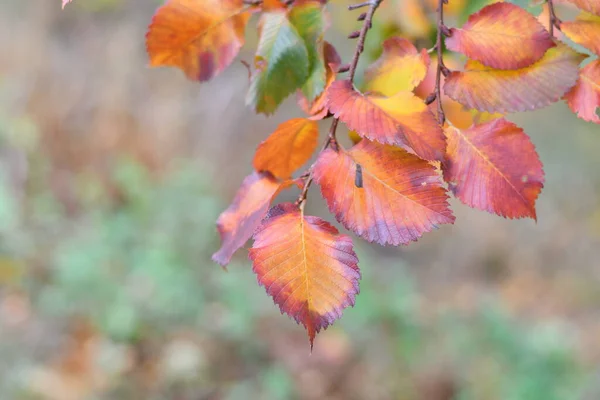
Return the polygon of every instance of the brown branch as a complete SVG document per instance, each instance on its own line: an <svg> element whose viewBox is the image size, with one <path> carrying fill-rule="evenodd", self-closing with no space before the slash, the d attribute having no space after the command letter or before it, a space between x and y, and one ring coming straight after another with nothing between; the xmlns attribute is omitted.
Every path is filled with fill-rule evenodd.
<svg viewBox="0 0 600 400"><path fill-rule="evenodd" d="M549 32L551 37L554 38L554 27L555 27L560 30L560 26L561 20L557 17L554 6L553 0L547 0L547 2L549 10Z"/></svg>
<svg viewBox="0 0 600 400"><path fill-rule="evenodd" d="M354 81L357 65L364 48L365 41L368 30L372 27L372 22L375 12L383 0L371 0L366 2L348 6L348 10L353 10L368 6L369 8L365 15L361 14L358 18L359 21L363 21L363 25L357 36L353 31L349 37L358 39L356 47L350 64L338 68L338 73L349 71L349 78L350 82ZM330 145L337 150L338 146L336 136L336 132L339 122L339 118L333 118L329 131L328 136L319 153L319 154L326 150ZM307 196L308 190L313 180L313 172L314 164L309 167L308 174L301 192L296 202L299 207L303 209Z"/></svg>
<svg viewBox="0 0 600 400"><path fill-rule="evenodd" d="M441 83L441 75L447 76L449 72L443 61L443 45L442 40L445 35L449 35L449 30L444 24L444 19L443 8L444 4L447 4L448 0L438 0L437 17L437 37L435 47L437 51L437 65L435 89L434 94L430 95L427 100L433 101L437 98L437 115L439 124L443 126L445 122L445 116L442 104Z"/></svg>

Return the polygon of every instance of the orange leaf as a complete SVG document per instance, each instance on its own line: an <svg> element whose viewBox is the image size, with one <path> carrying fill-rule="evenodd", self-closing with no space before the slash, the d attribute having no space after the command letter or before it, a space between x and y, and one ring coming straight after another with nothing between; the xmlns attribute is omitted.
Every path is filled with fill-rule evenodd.
<svg viewBox="0 0 600 400"><path fill-rule="evenodd" d="M566 0L581 9L594 14L600 16L600 1L598 0Z"/></svg>
<svg viewBox="0 0 600 400"><path fill-rule="evenodd" d="M237 55L244 42L244 32L246 24L250 16L250 12L246 11L241 0L169 0L166 4L158 9L149 27L146 37L146 46L151 66L173 66L182 69L190 80L206 81L214 77L228 67Z"/></svg>
<svg viewBox="0 0 600 400"><path fill-rule="evenodd" d="M302 110L310 116L309 119L314 120L321 120L328 114L328 110L326 106L326 91L336 79L337 69L341 63L341 59L333 45L325 41L323 45L324 62L326 67L326 83L323 91L311 104L309 101L304 95L301 90L298 90L298 104Z"/></svg>
<svg viewBox="0 0 600 400"><path fill-rule="evenodd" d="M579 79L577 84L570 92L565 95L565 99L573 112L577 113L578 117L588 121L600 124L600 118L597 113L597 109L600 108L600 60L594 60L581 69Z"/></svg>
<svg viewBox="0 0 600 400"><path fill-rule="evenodd" d="M417 239L440 224L453 223L455 218L448 206L446 192L434 167L425 161L398 148L363 140L348 151L328 149L320 155L314 168L314 178L319 185L330 210L345 227L370 242L395 245L406 244Z"/></svg>
<svg viewBox="0 0 600 400"><path fill-rule="evenodd" d="M253 163L256 170L261 171L268 171L276 177L283 178L289 178L293 172L304 164L311 156L317 146L318 134L318 127L317 122L302 118L297 118L288 121L278 126L276 130L264 141L260 144L256 152Z"/></svg>
<svg viewBox="0 0 600 400"><path fill-rule="evenodd" d="M465 72L453 72L445 79L444 91L449 97L470 108L491 112L511 112L532 110L546 106L559 100L577 81L578 67L584 56L561 44L554 48L549 49L544 56L536 64L517 70L507 71L486 67L476 61L467 61Z"/></svg>
<svg viewBox="0 0 600 400"><path fill-rule="evenodd" d="M578 16L576 20L571 22L563 22L561 25L561 30L568 38L592 51L600 56L600 16L583 13Z"/></svg>
<svg viewBox="0 0 600 400"><path fill-rule="evenodd" d="M443 134L434 116L422 100L415 96L412 92L404 91L390 97L383 97L375 95L363 94L353 89L352 83L347 80L334 82L328 90L328 106L330 111L350 128L362 136L381 143L398 145L416 154L420 157L429 160L441 160L445 147Z"/></svg>
<svg viewBox="0 0 600 400"><path fill-rule="evenodd" d="M229 263L234 252L243 246L252 235L267 212L272 200L285 185L278 182L267 173L259 173L255 172L245 178L232 203L218 218L217 225L221 238L222 244L220 249L212 255L213 260L224 267Z"/></svg>
<svg viewBox="0 0 600 400"><path fill-rule="evenodd" d="M325 329L341 316L344 308L355 305L355 297L358 293L360 275L357 258L350 237L340 234L336 228L318 217L307 216L292 203L285 203L273 207L254 237L254 243L249 255L259 282L283 312L294 318L296 322L305 326L312 346L315 336L321 329Z"/></svg>
<svg viewBox="0 0 600 400"><path fill-rule="evenodd" d="M425 78L430 60L427 50L423 49L420 54L412 43L406 39L397 37L393 37L386 40L383 44L383 52L381 57L366 70L365 74L367 90L379 93L385 96L390 96L402 91L411 91Z"/></svg>
<svg viewBox="0 0 600 400"><path fill-rule="evenodd" d="M446 44L449 50L460 52L488 66L499 69L516 69L526 67L538 61L548 49L555 45L550 35L532 14L513 4L501 2L486 6L478 12L471 15L465 25L461 29L451 28L451 36L446 39Z"/></svg>
<svg viewBox="0 0 600 400"><path fill-rule="evenodd" d="M535 202L543 186L544 176L542 166L533 144L520 127L502 118L463 130L450 127L445 130L448 141L447 157L442 166L445 180L456 197L468 206L511 218L531 217L536 220Z"/></svg>

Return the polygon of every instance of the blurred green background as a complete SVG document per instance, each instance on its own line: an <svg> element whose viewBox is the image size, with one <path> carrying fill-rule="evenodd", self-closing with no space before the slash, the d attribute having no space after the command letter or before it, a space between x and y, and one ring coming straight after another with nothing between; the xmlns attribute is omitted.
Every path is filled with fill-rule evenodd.
<svg viewBox="0 0 600 400"><path fill-rule="evenodd" d="M144 46L144 31L158 2L143 0L77 0L61 12L59 0L0 0L0 399L112 399L233 399L600 400L600 127L580 121L562 103L533 113L510 116L531 135L545 166L547 182L538 203L538 220L508 221L452 202L458 221L405 248L384 248L355 240L363 277L355 308L346 310L343 319L317 337L312 355L303 329L280 312L256 281L244 248L225 272L209 259L219 245L214 222L250 169L254 149L282 120L301 115L291 98L273 118L258 117L243 105L248 73L239 61L214 81L201 85L189 82L175 69L148 69ZM428 45L431 31L418 26L418 14L428 18L431 8L416 1L402 0L375 25L368 53L374 58L378 39L398 29ZM356 28L355 14L343 11L346 1L333 2L330 35L345 60L353 50L343 36ZM317 190L310 190L308 212L328 216ZM464 19L462 8L477 9L483 4L462 1L449 18ZM249 28L249 45L240 58L250 61L256 34Z"/></svg>

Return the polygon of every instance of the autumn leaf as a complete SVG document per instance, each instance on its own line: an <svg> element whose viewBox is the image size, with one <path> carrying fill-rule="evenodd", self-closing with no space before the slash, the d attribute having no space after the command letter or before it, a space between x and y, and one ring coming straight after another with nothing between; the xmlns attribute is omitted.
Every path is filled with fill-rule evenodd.
<svg viewBox="0 0 600 400"><path fill-rule="evenodd" d="M309 1L295 5L292 9L289 14L290 21L297 30L303 41L307 50L309 62L309 72L306 80L301 89L304 95L311 102L324 91L326 80L326 65L324 64L323 43L323 37L326 25L323 7L318 1Z"/></svg>
<svg viewBox="0 0 600 400"><path fill-rule="evenodd" d="M430 60L428 53L424 48L421 52L418 52L411 42L406 39L397 37L393 37L386 40L383 44L383 52L380 58L365 71L366 90L379 93L384 96L391 96L401 91L411 91L425 78Z"/></svg>
<svg viewBox="0 0 600 400"><path fill-rule="evenodd" d="M574 42L581 45L599 55L600 55L600 16L596 16L591 14L581 13L575 21L561 23L561 31L570 39Z"/></svg>
<svg viewBox="0 0 600 400"><path fill-rule="evenodd" d="M254 244L250 251L249 256L253 263L253 270L257 274L258 280L282 311L306 328L312 347L315 336L321 329L325 329L341 316L344 309L349 306L353 306L359 290L360 275L357 258L350 237L338 233L336 228L318 217L307 216L292 203L283 203L272 208L254 237Z"/></svg>
<svg viewBox="0 0 600 400"><path fill-rule="evenodd" d="M324 65L326 66L326 81L324 90L313 102L309 101L301 90L298 91L298 103L300 107L305 113L309 115L309 119L314 120L321 120L328 114L328 110L326 106L326 91L336 79L337 69L341 63L341 59L335 48L329 42L324 42L322 48Z"/></svg>
<svg viewBox="0 0 600 400"><path fill-rule="evenodd" d="M596 60L591 62L581 69L579 79L576 85L570 92L565 95L565 99L572 111L576 113L578 117L590 122L600 124L600 118L597 111L600 106L600 60Z"/></svg>
<svg viewBox="0 0 600 400"><path fill-rule="evenodd" d="M329 110L352 130L354 130L363 137L386 144L398 145L426 160L438 160L442 158L445 147L444 137L435 117L429 110L422 100L409 91L400 92L390 97L384 97L377 95L362 94L354 89L350 81L335 81L327 91Z"/></svg>
<svg viewBox="0 0 600 400"><path fill-rule="evenodd" d="M550 35L532 14L513 4L506 2L500 2L486 6L476 13L472 14L461 29L454 28L450 29L451 36L446 39L446 44L449 50L463 53L470 58L478 61L487 66L498 69L516 69L529 66L539 60L547 50L555 45Z"/></svg>
<svg viewBox="0 0 600 400"><path fill-rule="evenodd" d="M255 58L255 70L252 75L250 87L245 101L254 107L257 113L272 114L283 100L294 91L302 86L308 77L309 69L309 62L307 50L301 37L296 29L290 22L286 12L282 10L262 14L259 26L259 43Z"/></svg>
<svg viewBox="0 0 600 400"><path fill-rule="evenodd" d="M267 173L259 173L255 172L245 178L232 203L218 218L217 225L221 238L222 244L220 249L212 255L213 260L224 267L229 263L233 254L246 243L253 234L266 214L272 200L280 190L287 186L278 182Z"/></svg>
<svg viewBox="0 0 600 400"><path fill-rule="evenodd" d="M151 66L172 66L177 67L184 71L187 77L192 80L206 81L216 76L229 66L237 55L244 42L244 32L250 13L244 6L242 0L168 0L166 4L158 9L148 29L146 36L146 47Z"/></svg>
<svg viewBox="0 0 600 400"><path fill-rule="evenodd" d="M393 245L406 244L417 239L440 224L453 223L455 218L448 206L446 192L442 186L440 177L433 166L421 159L399 148L362 140L349 151L328 149L321 153L314 168L314 178L319 185L330 210L345 227L370 242ZM356 184L357 168L360 168L360 185Z"/></svg>
<svg viewBox="0 0 600 400"><path fill-rule="evenodd" d="M468 206L511 218L529 217L536 219L535 202L544 184L544 174L540 160L533 144L521 128L503 118L501 118L462 130L449 126L445 131L448 142L446 158L442 166L445 180L456 197Z"/></svg>
<svg viewBox="0 0 600 400"><path fill-rule="evenodd" d="M544 56L537 63L525 68L510 71L494 69L472 60L468 61L463 72L451 72L445 81L444 90L448 96L469 108L474 108L481 111L496 112L507 112L526 111L541 108L559 100L577 81L579 63L586 57L572 50L568 46L561 44L556 47L549 49Z"/></svg>
<svg viewBox="0 0 600 400"><path fill-rule="evenodd" d="M254 158L254 168L258 171L268 171L275 176L284 179L290 177L293 172L304 164L311 156L316 149L318 137L318 127L317 122L302 118L296 118L288 121L278 126L276 130L264 141L259 145Z"/></svg>
<svg viewBox="0 0 600 400"><path fill-rule="evenodd" d="M600 16L600 1L598 0L565 0L573 4L580 9L596 15Z"/></svg>

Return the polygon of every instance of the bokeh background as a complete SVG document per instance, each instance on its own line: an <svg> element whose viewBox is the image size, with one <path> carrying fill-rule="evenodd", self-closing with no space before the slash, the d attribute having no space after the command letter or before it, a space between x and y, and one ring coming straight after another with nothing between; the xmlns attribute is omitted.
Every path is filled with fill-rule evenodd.
<svg viewBox="0 0 600 400"><path fill-rule="evenodd" d="M527 220L510 221L452 202L458 222L426 235L417 243L402 248L384 248L356 240L363 277L355 308L346 310L343 319L317 337L312 355L304 330L280 312L256 281L244 248L225 272L209 259L219 244L214 222L250 169L254 149L281 121L301 115L292 98L271 119L255 115L244 104L248 73L239 61L214 81L201 85L187 81L178 69L148 69L143 34L158 2L146 0L76 0L62 12L59 0L0 0L0 400L158 399L189 400L212 399L600 400L600 127L578 120L563 103L532 113L510 116L530 134L546 167L547 182L538 203L538 222ZM430 46L430 2L404 0L394 3L374 28L366 58L377 56L377 40L396 29ZM332 25L328 34L346 60L353 48L343 36L356 28L356 13L344 12L345 0L331 3ZM451 0L450 20L458 21L482 4ZM312 214L328 216L317 190L310 190L308 208ZM257 34L249 27L249 44L240 59L251 60Z"/></svg>

